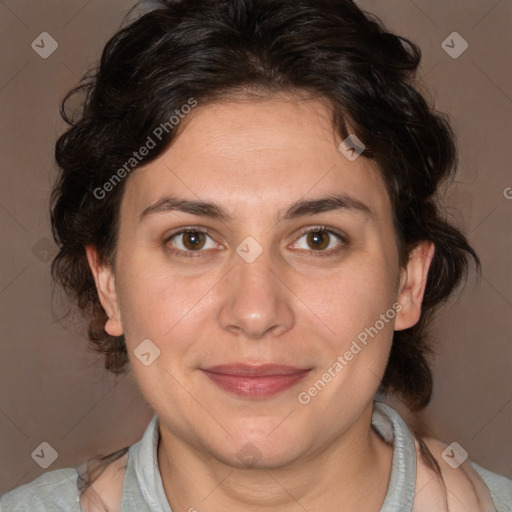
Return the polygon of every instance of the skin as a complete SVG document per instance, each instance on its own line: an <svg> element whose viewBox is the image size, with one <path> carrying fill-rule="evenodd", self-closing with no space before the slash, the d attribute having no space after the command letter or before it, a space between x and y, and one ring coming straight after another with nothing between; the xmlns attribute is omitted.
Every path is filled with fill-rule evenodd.
<svg viewBox="0 0 512 512"><path fill-rule="evenodd" d="M489 491L482 480L467 460L455 470L443 463L442 453L448 445L438 440L429 438L423 440L440 467L447 492L445 493L441 482L431 467L426 464L421 455L418 440L415 439L417 470L415 487L416 491L412 512L489 512L496 512ZM121 512L121 502L125 471L128 460L128 453L124 456L110 464L81 497L81 507L83 512L98 512L98 510L107 510L111 512Z"/></svg>
<svg viewBox="0 0 512 512"><path fill-rule="evenodd" d="M178 138L162 156L129 176L121 206L118 244L114 268L102 264L93 245L85 248L102 304L109 317L105 330L112 335L125 335L134 375L145 398L160 418L161 440L158 449L159 470L171 507L177 512L195 508L201 511L340 511L379 510L386 494L393 450L370 428L372 402L386 367L394 330L406 329L418 321L428 271L435 247L426 241L413 251L405 268L399 268L390 201L376 163L362 157L350 162L338 149L341 139L333 132L328 105L320 100L305 101L287 94L261 100L239 99L197 107L187 119ZM234 362L286 364L312 370L300 384L266 399L244 399L220 389L198 369ZM352 341L398 301L402 310L305 406L296 397L315 383L351 345ZM298 200L323 198L333 194L346 194L369 206L371 214L352 209L338 209L278 222L278 215ZM140 216L144 210L169 194L182 198L217 203L233 217L228 221L171 210ZM169 237L181 229L193 226L209 232L200 256L184 257L170 251L186 249L184 236ZM301 230L318 228L318 224L346 236L347 243L328 235L328 249L318 250ZM160 349L160 356L147 367L133 355L138 345L147 337ZM248 235L254 238L264 251L251 263L245 262L235 250ZM260 458L249 468L236 456L248 442L257 448ZM340 251L319 257L334 247Z"/></svg>

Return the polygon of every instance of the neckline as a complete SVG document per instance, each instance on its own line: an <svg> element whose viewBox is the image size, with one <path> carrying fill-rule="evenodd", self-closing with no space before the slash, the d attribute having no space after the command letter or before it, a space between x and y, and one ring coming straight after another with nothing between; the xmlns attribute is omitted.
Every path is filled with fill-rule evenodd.
<svg viewBox="0 0 512 512"><path fill-rule="evenodd" d="M372 416L372 425L384 439L393 446L393 453L391 473L385 499L379 512L411 512L414 501L417 465L415 444L410 431L398 412L382 402L374 401L374 408Z"/></svg>
<svg viewBox="0 0 512 512"><path fill-rule="evenodd" d="M414 442L409 429L399 414L393 409L382 402L374 401L374 407L372 413L372 426L381 436L384 440L393 446L392 466L389 483L384 501L379 512L411 512L414 500L416 473L416 452ZM167 499L158 465L158 445L160 437L159 423L159 417L155 414L148 425L142 439L130 448L123 486L122 510L128 510L135 493L134 487L142 494L142 498L149 512L173 512Z"/></svg>

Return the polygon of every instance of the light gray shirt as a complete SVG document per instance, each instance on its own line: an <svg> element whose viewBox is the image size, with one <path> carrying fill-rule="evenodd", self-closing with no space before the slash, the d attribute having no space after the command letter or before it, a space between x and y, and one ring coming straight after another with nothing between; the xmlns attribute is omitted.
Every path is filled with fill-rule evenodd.
<svg viewBox="0 0 512 512"><path fill-rule="evenodd" d="M156 414L150 422L141 440L130 447L122 494L122 512L172 512L164 490L157 459L157 450L159 438L159 419ZM391 473L388 490L380 512L411 512L414 499L416 475L416 450L411 432L398 413L388 406L376 401L372 416L372 425L383 438L392 442L394 448ZM79 468L65 468L47 472L29 483L21 486L0 497L0 512L81 512L78 485ZM489 471L469 461L489 488L497 512L512 512L512 480Z"/></svg>

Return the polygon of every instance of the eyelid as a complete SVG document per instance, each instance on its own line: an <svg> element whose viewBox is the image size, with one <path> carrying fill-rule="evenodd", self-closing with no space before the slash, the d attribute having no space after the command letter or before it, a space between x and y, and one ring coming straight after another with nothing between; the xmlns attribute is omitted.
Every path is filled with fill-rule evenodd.
<svg viewBox="0 0 512 512"><path fill-rule="evenodd" d="M166 241L177 235L182 234L189 232L198 232L206 234L211 237L211 230L202 226L196 225L186 226L177 228L168 233L164 236L164 240Z"/></svg>
<svg viewBox="0 0 512 512"><path fill-rule="evenodd" d="M305 234L312 232L326 232L330 234L336 235L339 239L345 242L348 242L348 236L343 233L337 230L326 225L322 225L318 224L320 225L316 225L301 229L299 232L299 238Z"/></svg>
<svg viewBox="0 0 512 512"><path fill-rule="evenodd" d="M327 233L331 236L337 238L340 243L337 247L326 250L316 250L312 249L308 250L300 250L305 252L314 256L327 256L337 254L344 246L348 244L349 239L346 235L341 233L334 229L324 225L315 225L317 226L308 227L301 230L298 237L295 237L292 245L297 243L303 236L312 232L320 232Z"/></svg>
<svg viewBox="0 0 512 512"><path fill-rule="evenodd" d="M164 236L163 244L167 246L171 241L175 237L185 234L189 232L196 232L201 233L207 236L217 244L221 248L225 247L224 246L215 241L211 234L209 229L199 226L185 226L187 227L182 227ZM200 249L196 251L187 250L179 249L173 247L169 249L171 252L180 256L202 256L200 254L213 249Z"/></svg>

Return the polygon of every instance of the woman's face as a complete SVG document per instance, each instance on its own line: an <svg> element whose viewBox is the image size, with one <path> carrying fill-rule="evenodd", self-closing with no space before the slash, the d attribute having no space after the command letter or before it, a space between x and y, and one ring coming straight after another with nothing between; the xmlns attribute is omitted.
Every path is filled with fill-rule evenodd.
<svg viewBox="0 0 512 512"><path fill-rule="evenodd" d="M262 101L243 100L199 106L192 112L182 133L161 157L129 176L121 207L118 243L114 275L105 267L96 276L103 305L111 317L106 330L115 335L124 333L135 378L165 428L176 437L226 463L270 467L285 465L323 449L363 418L367 425L369 407L385 370L394 330L414 325L419 313L417 299L421 296L424 263L400 271L390 202L376 164L362 156L352 161L338 149L340 142L333 133L327 105L320 101L300 101L289 95ZM263 367L271 375L252 377L243 372L262 365L284 365L293 369ZM217 368L221 373L206 372L220 365L241 365L246 368Z"/></svg>

